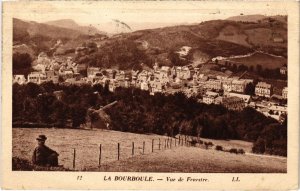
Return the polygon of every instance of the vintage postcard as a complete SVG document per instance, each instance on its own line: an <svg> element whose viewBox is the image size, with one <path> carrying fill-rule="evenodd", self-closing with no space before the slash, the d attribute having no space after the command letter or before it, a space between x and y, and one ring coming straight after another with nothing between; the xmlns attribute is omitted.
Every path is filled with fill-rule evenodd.
<svg viewBox="0 0 300 191"><path fill-rule="evenodd" d="M256 190L285 190L298 188L299 126L299 2L293 1L161 1L17 1L3 3L2 18L2 129L1 188L6 189L84 189L195 190L207 189Z"/></svg>

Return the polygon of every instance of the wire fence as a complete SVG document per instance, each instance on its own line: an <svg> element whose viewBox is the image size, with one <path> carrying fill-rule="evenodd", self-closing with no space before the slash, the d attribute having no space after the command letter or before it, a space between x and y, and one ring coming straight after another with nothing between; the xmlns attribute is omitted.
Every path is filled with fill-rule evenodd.
<svg viewBox="0 0 300 191"><path fill-rule="evenodd" d="M128 153L128 145L127 143L126 148L121 146L123 146L120 142L116 143L116 146L111 148L104 148L102 143L99 144L98 155L98 164L97 168L101 168L101 165L105 164L104 157L105 159L105 154L114 156L116 158L111 161L117 161L140 155L146 155L148 154L161 152L170 149L174 149L179 147L186 146L188 147L191 146L191 139L187 136L180 136L176 138L173 137L154 139L151 140L151 143L144 141L141 143L137 143L133 141L131 144L131 153ZM72 166L73 170L81 170L76 167L83 161L78 160L77 155L78 154L76 148L73 148L73 155Z"/></svg>

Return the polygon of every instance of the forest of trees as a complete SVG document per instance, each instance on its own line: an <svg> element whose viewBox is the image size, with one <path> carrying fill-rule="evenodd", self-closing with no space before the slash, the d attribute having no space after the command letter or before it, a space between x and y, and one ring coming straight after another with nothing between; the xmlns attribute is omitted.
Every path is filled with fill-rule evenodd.
<svg viewBox="0 0 300 191"><path fill-rule="evenodd" d="M25 77L32 71L31 64L33 60L29 54L27 53L14 53L13 56L13 74L21 74L25 75Z"/></svg>
<svg viewBox="0 0 300 191"><path fill-rule="evenodd" d="M103 88L100 84L92 86L88 85L77 86L73 85L67 86L49 82L39 85L29 83L26 85L13 84L13 123L14 127L23 127L29 123L37 124L40 127L47 127L47 126L79 128L81 124L86 123L88 108L100 109L100 107L117 100L118 103L106 111L110 116L112 122L111 126L113 130L128 132L145 133L166 134L170 136L174 136L178 133L216 139L240 139L255 142L253 151L259 153L269 153L273 154L286 155L287 135L287 128L286 121L282 124L271 118L266 117L262 114L251 108L245 108L242 112L230 111L220 105L209 105L198 103L196 98L187 98L183 93L177 93L173 95L156 94L152 97L148 92L132 88L117 88L114 93L108 92L108 85ZM53 92L62 90L62 98L58 100Z"/></svg>

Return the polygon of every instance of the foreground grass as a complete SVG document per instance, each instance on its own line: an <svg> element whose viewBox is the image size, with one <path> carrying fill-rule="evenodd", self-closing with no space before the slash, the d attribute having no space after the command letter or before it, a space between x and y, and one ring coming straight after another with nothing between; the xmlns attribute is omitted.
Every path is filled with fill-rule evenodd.
<svg viewBox="0 0 300 191"><path fill-rule="evenodd" d="M194 147L179 147L172 150L166 150L162 152L138 156L128 159L114 162L101 166L100 171L117 172L171 172L194 173L285 173L287 166L287 160L284 158L248 155L238 155L211 149L207 150ZM93 171L98 169L89 169Z"/></svg>
<svg viewBox="0 0 300 191"><path fill-rule="evenodd" d="M171 149L164 150L164 144L167 137L156 135L146 135L94 129L94 130L61 129L49 128L30 128L26 129L22 128L13 128L13 157L31 161L32 152L36 146L36 142L35 138L40 134L45 134L48 138L46 144L60 154L58 163L66 169L78 171L106 171L151 172L234 172L286 172L286 158L278 157L269 157L261 155L238 155L220 151L217 151L213 148L209 150L199 148L182 146L174 148L174 141ZM201 138L202 141L211 142L216 146L219 145L228 150L232 148L243 149L247 152L251 152L252 144L248 142L235 140L214 140ZM17 170L33 170L29 163L16 160L16 166L12 169ZM98 168L99 150L99 143L102 147L101 168ZM73 149L76 148L76 166L73 170ZM117 161L117 143L120 143L120 161ZM132 158L132 142L134 142L135 147L134 154ZM154 154L151 148L152 140L154 140ZM145 142L145 146L144 155L142 154L143 142ZM161 143L161 150L159 150L158 140L160 139ZM48 169L34 169L37 170L50 170ZM60 171L61 169L54 169Z"/></svg>

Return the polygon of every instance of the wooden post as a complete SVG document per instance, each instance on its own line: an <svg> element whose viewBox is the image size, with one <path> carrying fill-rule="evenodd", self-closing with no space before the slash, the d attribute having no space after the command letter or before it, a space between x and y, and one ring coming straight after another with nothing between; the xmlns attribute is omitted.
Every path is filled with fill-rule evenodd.
<svg viewBox="0 0 300 191"><path fill-rule="evenodd" d="M76 156L76 149L74 147L73 152L73 169L75 169L75 162L76 158L75 160Z"/></svg>
<svg viewBox="0 0 300 191"><path fill-rule="evenodd" d="M185 145L187 145L187 138L185 134Z"/></svg>
<svg viewBox="0 0 300 191"><path fill-rule="evenodd" d="M172 147L172 138L170 138L170 150Z"/></svg>
<svg viewBox="0 0 300 191"><path fill-rule="evenodd" d="M132 142L132 156L134 156L134 142Z"/></svg>
<svg viewBox="0 0 300 191"><path fill-rule="evenodd" d="M154 149L154 139L152 139L152 153Z"/></svg>
<svg viewBox="0 0 300 191"><path fill-rule="evenodd" d="M159 149L160 151L161 144L160 137L159 140Z"/></svg>
<svg viewBox="0 0 300 191"><path fill-rule="evenodd" d="M169 138L168 136L167 143L167 148L169 148Z"/></svg>
<svg viewBox="0 0 300 191"><path fill-rule="evenodd" d="M118 143L118 150L117 148L118 152L117 151L118 154L118 161L120 158L120 143Z"/></svg>
<svg viewBox="0 0 300 191"><path fill-rule="evenodd" d="M167 140L165 138L165 143L164 147L166 150L166 142Z"/></svg>
<svg viewBox="0 0 300 191"><path fill-rule="evenodd" d="M145 145L145 140L143 143L143 153L144 155Z"/></svg>
<svg viewBox="0 0 300 191"><path fill-rule="evenodd" d="M176 146L176 136L174 140L175 142L175 148Z"/></svg>
<svg viewBox="0 0 300 191"><path fill-rule="evenodd" d="M102 153L102 145L100 143L99 150L99 164L98 164L100 168L101 163L101 159L102 155L101 157Z"/></svg>
<svg viewBox="0 0 300 191"><path fill-rule="evenodd" d="M178 144L180 147L181 140L181 136L179 136L179 144Z"/></svg>

